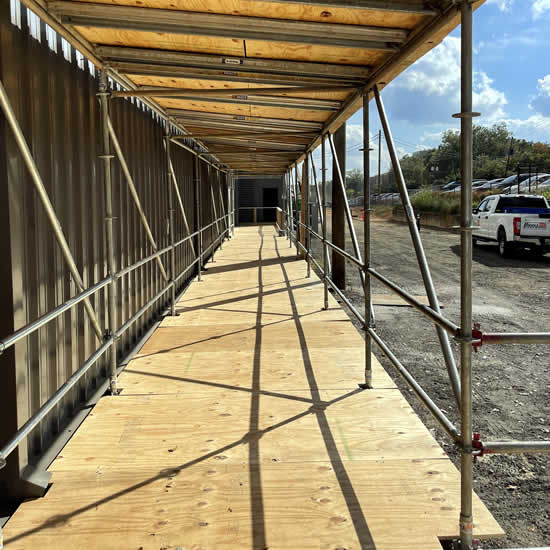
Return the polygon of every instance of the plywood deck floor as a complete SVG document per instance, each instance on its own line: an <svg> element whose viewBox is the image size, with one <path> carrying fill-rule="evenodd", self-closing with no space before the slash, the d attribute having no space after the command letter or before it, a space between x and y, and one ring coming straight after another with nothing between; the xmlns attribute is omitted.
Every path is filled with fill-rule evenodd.
<svg viewBox="0 0 550 550"><path fill-rule="evenodd" d="M458 535L459 473L378 363L374 361L374 389L362 391L356 386L363 376L363 340L332 296L328 311L322 311L322 285L315 275L306 279L306 268L286 239L277 237L272 227L237 228L235 237L219 251L200 282L194 282L178 305L179 317L167 317L120 377L121 396L102 398L52 465L53 484L45 497L24 503L5 527L5 543L10 550L46 548L55 549L179 550L312 549L442 550L438 540ZM475 498L475 535L500 537L502 530L479 499Z"/></svg>

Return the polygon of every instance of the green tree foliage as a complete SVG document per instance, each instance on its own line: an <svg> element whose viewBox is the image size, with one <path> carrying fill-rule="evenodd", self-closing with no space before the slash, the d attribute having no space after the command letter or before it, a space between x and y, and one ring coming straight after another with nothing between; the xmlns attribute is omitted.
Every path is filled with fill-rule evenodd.
<svg viewBox="0 0 550 550"><path fill-rule="evenodd" d="M521 173L528 172L550 173L550 144L515 139L504 124L498 124L491 127L474 126L473 135L474 178L489 179L502 178L517 172L519 166ZM443 133L440 145L435 148L418 151L404 156L401 160L402 169L408 187L412 189L442 185L460 178L460 132L453 130L448 130ZM382 175L382 192L396 191L395 184L390 171Z"/></svg>
<svg viewBox="0 0 550 550"><path fill-rule="evenodd" d="M345 180L346 184L346 190L349 196L361 195L363 192L363 172L358 169L353 169L346 172L346 176ZM352 191L351 195L350 195L349 191Z"/></svg>

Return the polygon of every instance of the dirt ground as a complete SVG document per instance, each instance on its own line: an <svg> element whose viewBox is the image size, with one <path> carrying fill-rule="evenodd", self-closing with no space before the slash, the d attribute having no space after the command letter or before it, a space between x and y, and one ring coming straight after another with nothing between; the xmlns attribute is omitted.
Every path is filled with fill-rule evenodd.
<svg viewBox="0 0 550 550"><path fill-rule="evenodd" d="M550 345L494 346L485 345L473 357L474 387L474 429L485 440L517 439L522 440L550 439ZM500 259L493 244L475 247L473 268L474 318L486 332L521 332L549 331L550 254L536 260L526 252L518 252L510 259ZM512 548L550 545L550 455L483 456L474 466L474 488L507 533L507 539L483 542L482 548ZM421 385L457 426L459 421L434 325L413 308L379 306L375 308L377 331ZM406 225L378 219L373 223L372 266L414 295L426 295ZM423 228L421 234L444 315L459 324L459 234ZM375 354L398 384L416 411L458 467L459 454L448 438L379 350L375 349ZM357 270L348 262L346 293L358 307L364 306ZM356 219L356 230L361 244L363 239L362 222ZM374 282L373 293L387 293L386 288ZM458 359L458 346L452 341L453 351ZM352 251L350 240L345 249Z"/></svg>

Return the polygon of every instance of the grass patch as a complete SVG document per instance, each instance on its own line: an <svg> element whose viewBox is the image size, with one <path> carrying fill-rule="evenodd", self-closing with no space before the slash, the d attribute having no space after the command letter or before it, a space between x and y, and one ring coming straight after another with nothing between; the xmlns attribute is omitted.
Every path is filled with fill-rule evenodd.
<svg viewBox="0 0 550 550"><path fill-rule="evenodd" d="M450 193L443 193L434 191L429 188L424 188L411 197L411 202L416 212L435 213L443 215L456 215L460 213L460 192ZM477 207L483 198L489 195L501 193L499 189L494 191L482 192L473 192L473 208Z"/></svg>

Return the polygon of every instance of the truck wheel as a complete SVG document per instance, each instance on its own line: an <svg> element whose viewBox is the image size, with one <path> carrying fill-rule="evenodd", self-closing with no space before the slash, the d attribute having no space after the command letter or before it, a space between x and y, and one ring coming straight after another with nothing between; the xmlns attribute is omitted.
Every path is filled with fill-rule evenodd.
<svg viewBox="0 0 550 550"><path fill-rule="evenodd" d="M510 254L510 244L506 240L506 234L504 230L500 229L498 233L498 252L501 257L508 257Z"/></svg>
<svg viewBox="0 0 550 550"><path fill-rule="evenodd" d="M472 245L475 247L479 246L478 245L478 241L474 236L472 239Z"/></svg>
<svg viewBox="0 0 550 550"><path fill-rule="evenodd" d="M544 250L542 246L537 246L530 249L531 254L535 257L538 258L542 257L544 253Z"/></svg>

